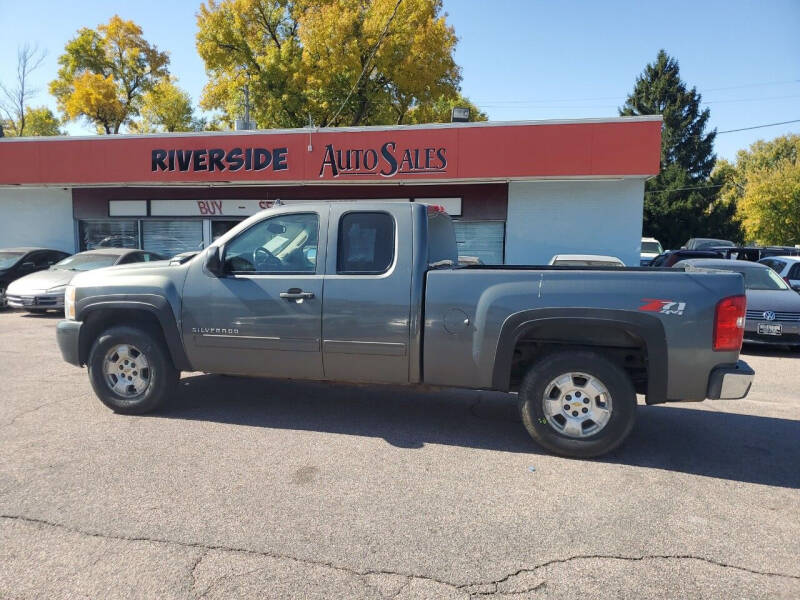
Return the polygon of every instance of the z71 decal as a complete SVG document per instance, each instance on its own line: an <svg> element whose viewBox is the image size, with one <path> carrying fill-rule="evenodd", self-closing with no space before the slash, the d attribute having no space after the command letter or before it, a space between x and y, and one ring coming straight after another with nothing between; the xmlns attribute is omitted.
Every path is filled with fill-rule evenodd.
<svg viewBox="0 0 800 600"><path fill-rule="evenodd" d="M642 301L647 303L639 307L639 311L654 312L667 315L683 315L686 306L686 302L679 302L670 300L654 299L643 299Z"/></svg>

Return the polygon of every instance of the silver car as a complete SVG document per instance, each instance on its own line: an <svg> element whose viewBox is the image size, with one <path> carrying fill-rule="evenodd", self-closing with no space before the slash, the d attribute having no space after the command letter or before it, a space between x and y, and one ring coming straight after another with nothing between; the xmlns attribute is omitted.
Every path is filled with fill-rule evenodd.
<svg viewBox="0 0 800 600"><path fill-rule="evenodd" d="M765 265L748 261L721 259L689 259L675 263L674 267L685 267L689 266L733 271L741 273L744 277L747 302L744 341L750 343L791 346L800 349L800 294L796 293L775 271Z"/></svg>
<svg viewBox="0 0 800 600"><path fill-rule="evenodd" d="M116 248L105 248L78 253L68 257L45 270L30 274L11 283L6 290L7 305L13 308L20 308L32 313L43 313L50 309L63 310L65 288L77 273L115 265L161 260L162 257L154 253L136 249Z"/></svg>

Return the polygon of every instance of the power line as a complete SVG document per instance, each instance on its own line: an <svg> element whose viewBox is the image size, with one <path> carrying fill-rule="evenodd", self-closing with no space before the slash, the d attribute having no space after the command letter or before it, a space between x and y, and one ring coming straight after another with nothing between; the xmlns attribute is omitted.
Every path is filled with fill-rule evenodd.
<svg viewBox="0 0 800 600"><path fill-rule="evenodd" d="M387 21L386 24L362 69L361 73L351 88L348 94L334 115L329 121L329 123L334 123L350 98L366 72L379 47L387 33L391 24L394 19L403 0L397 0L397 1L392 14Z"/></svg>
<svg viewBox="0 0 800 600"><path fill-rule="evenodd" d="M800 122L800 118L795 120L792 120L759 125L741 128L722 131L718 131L717 134L721 134L742 131L757 129L776 126L780 125L796 123Z"/></svg>
<svg viewBox="0 0 800 600"><path fill-rule="evenodd" d="M558 105L555 104L547 105L538 104L543 101L534 101L500 101L477 103L478 106L485 108L505 109L524 108L551 109L595 109L616 108L618 104L588 105L584 105L568 104L569 100L563 100L564 104ZM763 102L777 100L800 98L799 94L781 96L740 98L708 100L702 100L700 104L708 105L749 102Z"/></svg>
<svg viewBox="0 0 800 600"><path fill-rule="evenodd" d="M621 96L606 96L604 97L594 97L574 98L552 99L504 100L490 100L477 103L480 105L523 104L559 103L566 102L580 102L591 101L614 100L619 100ZM713 91L719 91L775 85L782 85L794 83L800 83L800 79L794 79L790 80L742 84L740 85L712 88L707 88L700 93L705 93ZM710 102L727 102L730 100L718 100Z"/></svg>
<svg viewBox="0 0 800 600"><path fill-rule="evenodd" d="M644 193L647 194L666 192L682 191L687 190L702 189L719 188L726 184L717 184L715 185L710 185L692 186L680 188L662 189L645 191Z"/></svg>

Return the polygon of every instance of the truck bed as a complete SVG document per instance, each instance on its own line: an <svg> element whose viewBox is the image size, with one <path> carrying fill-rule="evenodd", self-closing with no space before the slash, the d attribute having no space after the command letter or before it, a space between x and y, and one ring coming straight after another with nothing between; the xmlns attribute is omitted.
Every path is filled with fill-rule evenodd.
<svg viewBox="0 0 800 600"><path fill-rule="evenodd" d="M515 351L518 340L514 333L523 324L534 325L538 331L532 338L535 343L559 343L571 346L596 344L618 348L644 346L644 364L650 384L647 390L649 403L673 400L703 400L706 396L709 372L717 365L736 363L738 352L713 352L712 347L714 314L717 302L725 297L743 293L742 278L736 273L688 273L681 269L639 267L508 266L468 266L454 269L434 269L426 272L424 332L423 378L426 383L490 389L514 388L502 371L513 366L502 364L504 356ZM615 327L622 332L618 335L608 332L605 327ZM667 370L674 375L686 373L692 376L667 376Z"/></svg>

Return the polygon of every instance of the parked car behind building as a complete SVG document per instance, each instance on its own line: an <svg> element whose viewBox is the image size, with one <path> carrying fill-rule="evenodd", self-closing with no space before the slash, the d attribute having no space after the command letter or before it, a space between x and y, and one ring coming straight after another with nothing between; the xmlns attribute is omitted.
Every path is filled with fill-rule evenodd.
<svg viewBox="0 0 800 600"><path fill-rule="evenodd" d="M47 269L70 255L66 252L51 249L34 247L12 248L0 249L0 308L5 308L7 304L6 297L6 289L10 283L24 276Z"/></svg>
<svg viewBox="0 0 800 600"><path fill-rule="evenodd" d="M747 301L744 341L752 343L790 346L800 350L800 295L794 292L778 274L768 266L747 261L724 259L692 259L678 262L675 267L699 268L733 271L743 274Z"/></svg>
<svg viewBox="0 0 800 600"><path fill-rule="evenodd" d="M694 250L698 250L711 248L728 247L736 246L732 241L712 238L690 238L680 249Z"/></svg>
<svg viewBox="0 0 800 600"><path fill-rule="evenodd" d="M657 239L650 237L643 237L641 241L640 252L640 266L649 266L653 259L664 252L662 245Z"/></svg>
<svg viewBox="0 0 800 600"><path fill-rule="evenodd" d="M620 267L624 267L625 265L622 260L614 256L573 254L563 254L553 256L548 265L557 266L569 266Z"/></svg>
<svg viewBox="0 0 800 600"><path fill-rule="evenodd" d="M42 313L52 309L63 309L65 288L75 275L80 272L116 265L163 260L161 256L153 253L136 249L112 248L106 248L83 252L70 256L51 266L46 270L33 273L16 280L7 287L7 302L9 306L24 309L32 313Z"/></svg>
<svg viewBox="0 0 800 600"><path fill-rule="evenodd" d="M721 252L710 250L682 250L670 250L663 253L652 260L649 266L654 267L671 267L681 260L697 258L725 258Z"/></svg>

